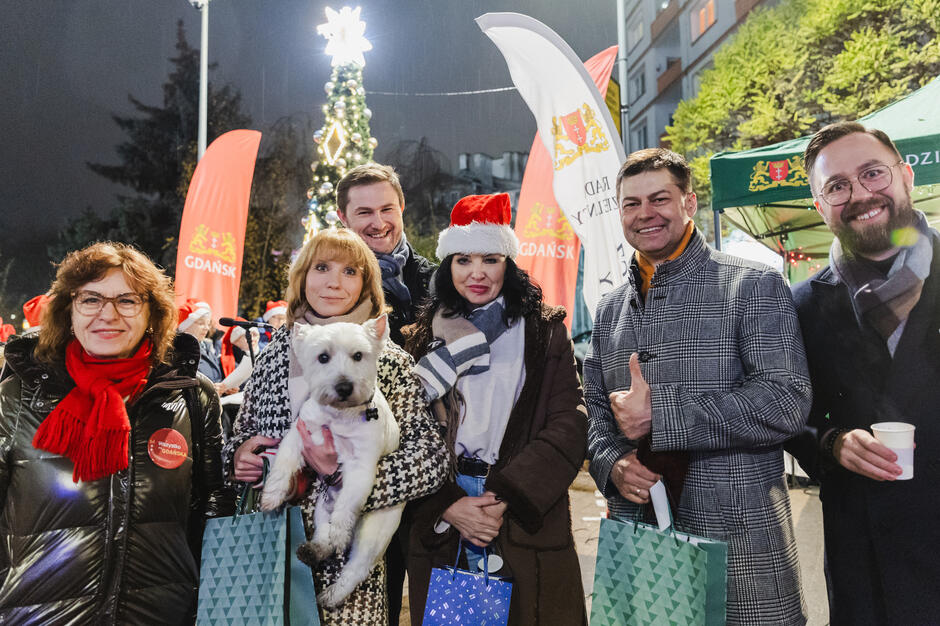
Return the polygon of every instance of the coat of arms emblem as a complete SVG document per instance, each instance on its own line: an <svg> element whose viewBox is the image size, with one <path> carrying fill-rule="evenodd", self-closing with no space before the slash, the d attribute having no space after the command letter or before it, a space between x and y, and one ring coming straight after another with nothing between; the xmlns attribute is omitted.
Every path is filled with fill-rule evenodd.
<svg viewBox="0 0 940 626"><path fill-rule="evenodd" d="M552 132L554 143L554 150L553 161L555 170L559 170L571 164L583 154L594 152L603 152L610 148L610 143L598 119L598 114L588 103L584 103L579 109L565 115L552 117Z"/></svg>
<svg viewBox="0 0 940 626"><path fill-rule="evenodd" d="M208 227L204 224L200 224L197 228L189 247L190 252L197 254L203 254L217 257L229 263L236 263L235 240L234 235L229 232L220 233L215 231L210 231Z"/></svg>

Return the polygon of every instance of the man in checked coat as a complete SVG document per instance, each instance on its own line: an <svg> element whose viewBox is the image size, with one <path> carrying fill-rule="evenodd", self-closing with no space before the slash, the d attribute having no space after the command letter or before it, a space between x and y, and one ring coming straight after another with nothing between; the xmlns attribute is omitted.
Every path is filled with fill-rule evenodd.
<svg viewBox="0 0 940 626"><path fill-rule="evenodd" d="M805 354L791 297L780 273L762 265L710 249L691 221L697 207L689 168L682 156L659 148L631 153L618 175L617 188L625 239L635 248L627 283L603 297L595 314L591 352L584 364L584 386L589 418L589 469L607 501L611 517L632 520L649 501L649 489L662 477L672 498L677 526L682 530L728 543L727 624L803 625L806 619L782 455L782 442L803 429L812 401Z"/></svg>

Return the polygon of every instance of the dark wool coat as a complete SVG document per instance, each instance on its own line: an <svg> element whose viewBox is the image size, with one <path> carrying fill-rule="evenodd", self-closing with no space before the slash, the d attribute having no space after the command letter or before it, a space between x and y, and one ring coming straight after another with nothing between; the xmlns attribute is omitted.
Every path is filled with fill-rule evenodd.
<svg viewBox="0 0 940 626"><path fill-rule="evenodd" d="M779 271L710 249L697 230L682 255L657 267L644 302L638 294L636 272L630 272L629 282L603 297L595 314L591 352L584 364L584 383L589 422L590 470L614 517L633 520L638 507L621 496L609 475L617 459L637 448L637 442L628 440L617 425L610 408L609 392L631 389L629 359L632 352L640 353L644 378L650 385L652 415L651 446L654 451L689 451L688 471L678 507L677 526L684 531L728 542L728 624L802 625L806 620L788 495L784 477L782 443L802 430L812 401L806 360L791 296Z"/></svg>
<svg viewBox="0 0 940 626"><path fill-rule="evenodd" d="M154 367L144 391L128 409L130 425L129 467L103 479L72 483L73 464L68 458L33 448L32 439L38 426L74 385L63 366L47 366L32 359L35 338L23 338L7 345L6 354L13 373L0 386L0 624L190 624L194 622L199 574L199 551L205 518L232 514L232 499L223 487L218 398L210 382L197 376L198 346L193 336L177 335L171 364ZM147 452L149 439L158 429L172 428L184 437L189 451L182 465L172 470L156 465Z"/></svg>
<svg viewBox="0 0 940 626"><path fill-rule="evenodd" d="M542 313L525 318L525 356L526 378L520 396L512 410L499 453L499 458L484 485L509 503L499 535L494 542L514 580L508 624L523 626L574 626L587 623L579 564L573 540L567 491L583 462L586 445L586 416L571 343L564 325L564 308L543 307ZM420 624L424 614L431 568L452 566L457 553L458 533L453 527L440 534L432 529L447 508L466 494L450 479L436 494L410 504L403 527L408 530L408 569L411 624Z"/></svg>
<svg viewBox="0 0 940 626"><path fill-rule="evenodd" d="M856 318L848 289L829 267L794 289L794 297L806 345L815 398L808 423L822 436L832 428L869 429L871 424L886 421L907 422L916 425L913 480L879 482L851 472L836 464L832 457L815 459L805 453L797 458L806 467L813 467L820 479L830 600L830 617L832 625L901 624L908 626L940 623L940 453L940 299L940 235L932 228L933 262L918 304L911 312L893 359L876 331Z"/></svg>

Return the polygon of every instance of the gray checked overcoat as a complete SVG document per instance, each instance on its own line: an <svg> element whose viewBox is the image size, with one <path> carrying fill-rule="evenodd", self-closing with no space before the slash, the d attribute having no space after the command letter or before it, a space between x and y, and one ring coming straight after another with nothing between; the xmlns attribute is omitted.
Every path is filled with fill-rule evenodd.
<svg viewBox="0 0 940 626"><path fill-rule="evenodd" d="M629 359L632 352L640 352L644 377L651 387L652 414L651 449L689 451L689 466L677 513L677 525L681 530L728 542L727 624L805 624L806 618L782 455L782 442L802 429L811 405L811 390L799 327L790 294L780 273L762 265L712 250L697 230L682 255L657 267L644 303L638 289L635 259L629 282L603 297L595 314L591 351L584 364L584 389L589 418L588 442L591 474L608 501L611 517L634 519L637 507L621 496L609 476L614 462L638 446L619 431L610 407L609 392L630 389Z"/></svg>

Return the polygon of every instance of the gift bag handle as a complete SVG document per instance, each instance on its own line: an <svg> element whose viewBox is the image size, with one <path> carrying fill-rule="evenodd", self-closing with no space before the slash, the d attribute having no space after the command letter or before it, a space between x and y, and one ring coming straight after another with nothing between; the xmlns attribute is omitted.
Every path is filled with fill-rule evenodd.
<svg viewBox="0 0 940 626"><path fill-rule="evenodd" d="M462 536L459 536L457 553L455 558L454 565L450 568L452 573L452 580L456 579L457 566L458 566L460 555L463 548L463 540ZM487 548L483 547L483 561L484 587L489 589L488 564L488 557Z"/></svg>
<svg viewBox="0 0 940 626"><path fill-rule="evenodd" d="M236 504L235 513L233 516L233 524L239 515L244 515L246 512L246 508L249 494L252 488L252 484L248 482L243 482ZM259 483L263 485L269 473L269 460L266 456L262 456L262 475Z"/></svg>

